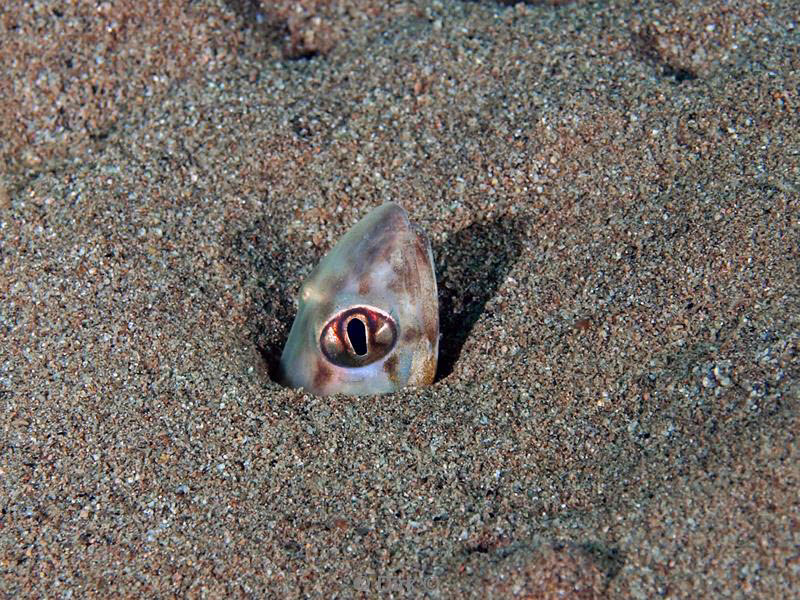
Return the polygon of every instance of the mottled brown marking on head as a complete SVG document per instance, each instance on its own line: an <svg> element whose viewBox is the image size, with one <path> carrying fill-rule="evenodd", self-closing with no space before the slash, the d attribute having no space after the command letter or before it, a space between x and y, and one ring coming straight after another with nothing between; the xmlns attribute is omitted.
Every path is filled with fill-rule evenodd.
<svg viewBox="0 0 800 600"><path fill-rule="evenodd" d="M436 356L429 356L424 363L421 370L421 378L417 385L427 385L433 383L436 374L437 362Z"/></svg>
<svg viewBox="0 0 800 600"><path fill-rule="evenodd" d="M315 389L319 390L331 380L333 376L333 369L326 363L324 359L318 358L316 362L315 367L313 382Z"/></svg>
<svg viewBox="0 0 800 600"><path fill-rule="evenodd" d="M393 244L386 244L382 249L380 256L380 260L384 262L391 262L392 255L395 249Z"/></svg>
<svg viewBox="0 0 800 600"><path fill-rule="evenodd" d="M427 254L425 255L424 260L420 262L418 253L416 251L417 243L412 242L413 248L406 244L403 249L405 256L405 260L398 264L393 264L393 276L387 285L389 289L397 294L406 294L414 298L419 297L421 290L420 274L421 266L427 264ZM408 255L408 251L416 253L412 260Z"/></svg>
<svg viewBox="0 0 800 600"><path fill-rule="evenodd" d="M432 260L429 250L430 244L428 237L419 226L413 225L412 229L414 233L413 244L413 250L415 254L415 261L410 261L414 269L413 278L414 291L422 298L429 301L422 308L424 334L430 343L435 348L438 341L438 299L435 295L435 280L429 277L430 272L428 266ZM428 292L433 292L433 298L428 298Z"/></svg>
<svg viewBox="0 0 800 600"><path fill-rule="evenodd" d="M396 354L394 354L385 361L383 368L388 375L390 381L395 384L398 384L398 380L397 367L398 359Z"/></svg>
<svg viewBox="0 0 800 600"><path fill-rule="evenodd" d="M370 290L370 280L371 278L369 273L365 271L361 275L359 279L359 283L358 292L361 295L365 295L369 294Z"/></svg>
<svg viewBox="0 0 800 600"><path fill-rule="evenodd" d="M395 206L386 211L380 224L380 228L387 231L397 231L406 227L406 218L403 209L398 206Z"/></svg>
<svg viewBox="0 0 800 600"><path fill-rule="evenodd" d="M393 276L389 280L387 284L387 288L396 294L401 294L406 293L405 279L404 274L404 270L395 268L393 271Z"/></svg>
<svg viewBox="0 0 800 600"><path fill-rule="evenodd" d="M407 327L404 331L402 338L403 341L407 343L413 342L419 338L420 334L419 330L413 327Z"/></svg>
<svg viewBox="0 0 800 600"><path fill-rule="evenodd" d="M427 306L423 309L426 316L424 320L425 335L433 348L438 340L438 314L434 314L430 315L429 313L433 312L431 306Z"/></svg>
<svg viewBox="0 0 800 600"><path fill-rule="evenodd" d="M415 249L417 261L421 264L426 264L428 261L428 242L427 238L423 233L419 232L415 237Z"/></svg>
<svg viewBox="0 0 800 600"><path fill-rule="evenodd" d="M394 244L390 243L389 237L395 234L391 231L384 231L372 238L365 241L360 250L354 254L354 261L350 265L353 276L357 278L360 294L365 295L370 292L370 275L375 269L378 264L388 262L394 249Z"/></svg>
<svg viewBox="0 0 800 600"><path fill-rule="evenodd" d="M402 216L396 213L389 213L378 223L374 225L370 236L364 239L361 243L363 245L361 251L366 261L371 262L377 258L387 256L387 247L391 248L392 244L390 242L404 227Z"/></svg>

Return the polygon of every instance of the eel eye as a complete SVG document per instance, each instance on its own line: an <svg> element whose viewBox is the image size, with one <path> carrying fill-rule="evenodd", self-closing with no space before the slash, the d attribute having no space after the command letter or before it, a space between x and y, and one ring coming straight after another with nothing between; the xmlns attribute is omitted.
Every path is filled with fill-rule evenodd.
<svg viewBox="0 0 800 600"><path fill-rule="evenodd" d="M326 358L335 365L349 368L365 366L386 356L394 347L397 337L397 327L393 318L384 312L374 308L365 306L356 306L340 312L333 316L323 328L320 339L320 347Z"/></svg>

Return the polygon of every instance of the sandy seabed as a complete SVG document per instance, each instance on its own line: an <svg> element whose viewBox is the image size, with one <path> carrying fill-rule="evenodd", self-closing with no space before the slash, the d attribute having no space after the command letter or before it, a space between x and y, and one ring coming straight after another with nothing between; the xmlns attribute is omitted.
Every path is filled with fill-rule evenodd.
<svg viewBox="0 0 800 600"><path fill-rule="evenodd" d="M161 2L61 4L52 0L0 9L0 593L6 597L209 597L788 598L800 588L800 357L800 33L793 1L495 2L270 2ZM382 397L316 397L272 381L301 283L321 256L369 209L385 201L400 202L433 239L441 308L441 357L436 384Z"/></svg>

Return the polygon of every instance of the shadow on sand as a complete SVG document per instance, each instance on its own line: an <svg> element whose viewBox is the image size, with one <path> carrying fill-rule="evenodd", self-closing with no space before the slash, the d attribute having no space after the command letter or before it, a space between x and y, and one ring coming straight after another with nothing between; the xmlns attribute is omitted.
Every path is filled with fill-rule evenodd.
<svg viewBox="0 0 800 600"><path fill-rule="evenodd" d="M495 294L521 253L524 221L520 218L502 217L493 220L477 221L450 235L445 242L434 246L434 251L438 282L440 309L440 338L439 361L436 382L451 374L463 347L486 304Z"/></svg>
<svg viewBox="0 0 800 600"><path fill-rule="evenodd" d="M276 383L280 381L279 364L281 353L295 314L294 298L298 292L301 282L297 274L301 265L319 260L320 256L309 256L309 250L289 241L280 223L273 219L265 218L255 221L248 229L234 233L231 251L232 259L238 272L246 274L244 284L253 305L245 325L250 338L264 362L269 378Z"/></svg>

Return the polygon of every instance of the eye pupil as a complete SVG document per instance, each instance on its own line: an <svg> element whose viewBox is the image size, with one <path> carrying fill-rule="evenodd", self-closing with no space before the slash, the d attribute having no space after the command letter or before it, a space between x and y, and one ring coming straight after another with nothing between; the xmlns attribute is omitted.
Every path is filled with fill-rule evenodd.
<svg viewBox="0 0 800 600"><path fill-rule="evenodd" d="M347 325L347 334L354 351L358 356L366 355L368 350L367 345L367 334L365 325L360 319L352 318Z"/></svg>

